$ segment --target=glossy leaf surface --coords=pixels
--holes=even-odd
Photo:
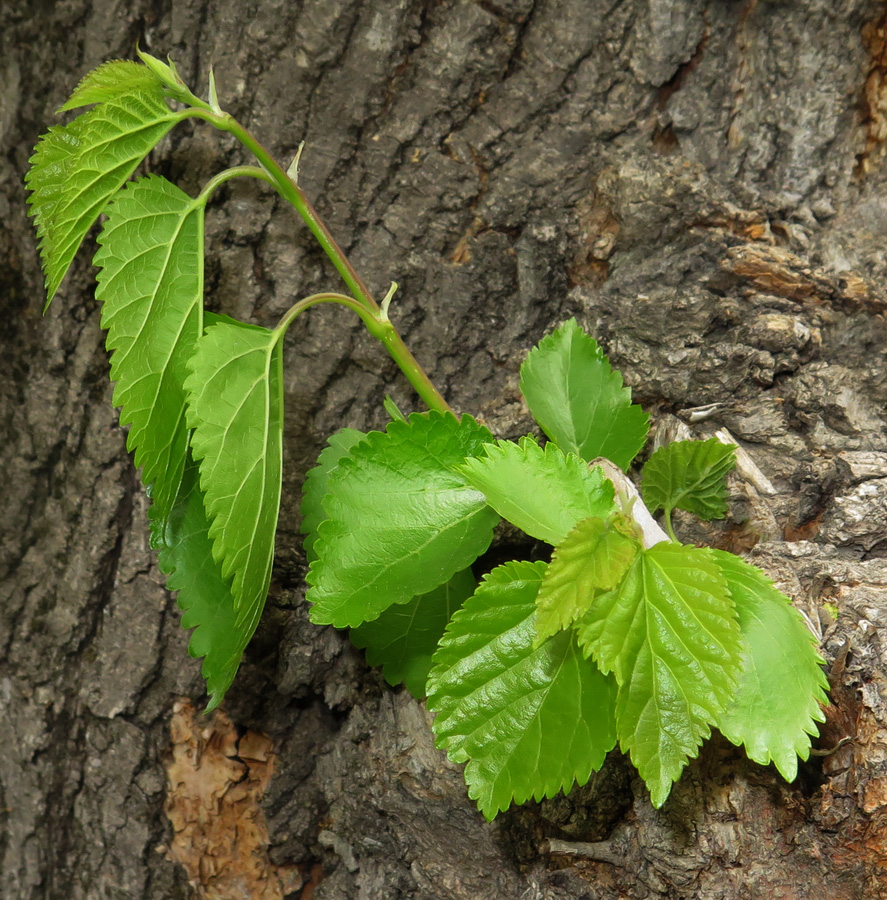
[[[37,225],[41,257],[45,274],[48,306],[86,234],[112,198],[148,153],[180,118],[166,105],[161,86],[156,88],[117,94],[63,126],[54,126],[38,142],[26,180],[31,193],[28,201]]]
[[[639,553],[619,588],[599,596],[577,627],[580,644],[596,660],[603,671],[614,673],[619,686],[616,705],[617,730],[620,742],[648,786],[654,806],[662,806],[688,759],[695,756],[701,743],[731,701],[741,669],[741,639],[735,611],[724,577],[710,550],[663,543]]]
[[[483,455],[467,460],[460,469],[470,484],[485,494],[489,504],[503,517],[533,537],[554,544],[560,543],[578,522],[591,516],[606,517],[614,508],[614,488],[598,467],[590,470],[585,462],[574,454],[566,454],[551,442],[544,449],[529,439],[519,444],[505,441],[484,445]]]
[[[317,463],[307,474],[303,490],[303,497],[301,507],[302,520],[300,530],[305,535],[303,543],[309,563],[318,558],[314,547],[318,537],[318,527],[327,517],[323,504],[327,491],[328,476],[337,467],[340,460],[349,453],[353,446],[366,437],[366,433],[350,428],[344,428],[330,436],[327,446],[319,454]]]
[[[629,522],[618,515],[610,519],[590,518],[579,522],[566,538],[555,550],[537,598],[537,643],[567,627],[589,610],[596,595],[603,591],[611,590],[619,584],[641,548],[640,543],[633,533]]]
[[[434,666],[428,680],[428,707],[437,714],[433,727],[440,746],[454,762],[466,762],[465,776],[471,796],[489,821],[512,803],[552,796],[576,783],[585,784],[593,771],[599,769],[616,740],[613,716],[614,682],[583,656],[572,633],[564,630],[538,647],[533,646],[535,601],[545,570],[545,563],[510,562],[490,573],[453,619],[434,658]]]
[[[469,485],[455,468],[492,438],[488,430],[466,415],[459,420],[449,413],[412,414],[407,422],[393,421],[384,433],[374,431],[352,449],[330,474],[324,508],[329,518],[318,526],[319,540],[314,546],[319,557],[309,571],[311,618],[315,623],[350,628],[374,619],[394,603],[405,603],[447,582],[457,572],[467,568],[489,545],[498,518],[481,493]]]

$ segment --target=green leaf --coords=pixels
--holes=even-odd
[[[543,430],[565,452],[573,452],[588,461],[603,456],[626,470],[645,442],[650,419],[640,406],[631,404],[631,389],[624,387],[620,373],[614,370],[596,341],[585,333],[574,319],[570,319],[533,349],[521,367],[521,390],[532,413]]]
[[[439,744],[455,763],[467,762],[465,776],[470,794],[489,821],[512,803],[552,796],[576,782],[583,786],[615,744],[613,681],[581,655],[573,634],[566,630],[534,649],[535,600],[545,571],[545,563],[512,562],[494,569],[455,616],[442,640],[428,680],[428,707],[437,714],[433,727]]]
[[[163,84],[150,69],[132,61],[114,60],[105,63],[88,73],[81,81],[67,102],[59,108],[58,113],[105,101],[132,92],[141,92],[163,96]]]
[[[718,563],[710,550],[663,542],[639,553],[619,588],[599,596],[577,627],[579,640],[586,653],[590,653],[604,672],[613,672],[619,685],[616,704],[617,731],[622,749],[627,752],[649,788],[654,806],[661,807],[688,759],[696,756],[699,746],[732,700],[741,668],[741,639],[734,606]]]
[[[383,401],[383,407],[392,420],[406,421],[406,418],[400,410],[396,403],[390,395],[386,395]]]
[[[662,507],[668,516],[674,508],[694,513],[704,520],[723,518],[727,512],[727,498],[726,475],[735,467],[735,446],[724,444],[714,438],[704,441],[676,441],[662,447],[653,453],[643,469],[642,482],[642,493],[644,501],[652,514]]]
[[[155,512],[161,519],[169,514],[177,493],[188,445],[184,385],[187,361],[193,354],[203,326],[203,207],[160,176],[151,176],[129,184],[109,207],[109,215],[99,238],[100,248],[93,261],[100,269],[96,297],[103,302],[102,325],[108,331],[107,346],[111,352],[111,379],[116,382],[113,403],[121,407],[120,426],[131,425],[126,446],[135,452],[135,465],[142,468],[142,481],[151,486]]]
[[[119,94],[80,115],[67,125],[53,127],[38,142],[26,180],[29,190],[30,214],[35,217],[43,267],[46,275],[47,307],[51,301],[86,233],[103,211],[112,197],[132,174],[138,164],[182,116],[170,110],[160,91],[151,89]]]
[[[200,461],[200,480],[211,525],[214,558],[221,563],[222,576],[231,577],[238,623],[250,622],[266,599],[271,576],[275,535],[280,502],[283,417],[282,372],[280,332],[228,320],[208,326],[189,364],[190,374],[184,384],[188,398],[188,424],[193,430],[191,442],[194,458]]]
[[[723,735],[736,745],[744,744],[749,758],[764,766],[772,761],[788,782],[797,776],[797,758],[808,759],[810,751],[810,736],[819,733],[815,722],[825,722],[825,716],[819,704],[827,704],[828,682],[821,668],[824,661],[815,650],[815,643],[801,616],[760,570],[731,554],[713,550],[736,606],[743,643],[743,668],[735,698],[715,723]]]
[[[555,550],[537,598],[537,644],[571,624],[589,609],[595,596],[600,592],[613,589],[619,584],[641,547],[627,518],[617,513],[608,520],[601,518],[589,518],[579,522],[566,538]]]
[[[469,483],[486,496],[488,502],[499,514],[531,536],[555,545],[561,542],[578,522],[591,516],[606,517],[614,508],[614,487],[598,467],[592,469],[578,456],[566,454],[551,442],[544,449],[532,441],[524,441],[519,445],[505,440],[483,446],[484,455],[469,459],[459,469]]]
[[[328,446],[321,451],[317,463],[307,474],[303,490],[303,497],[301,507],[302,521],[300,530],[305,535],[303,545],[309,562],[313,562],[317,557],[315,546],[318,536],[318,526],[328,517],[322,503],[327,492],[327,484],[330,473],[336,469],[340,460],[349,453],[352,448],[366,437],[366,433],[350,428],[343,428],[328,438]]]
[[[154,506],[149,512],[152,546],[157,551],[160,569],[168,576],[167,587],[172,591],[178,591],[177,602],[183,613],[182,628],[194,628],[189,645],[189,654],[194,657],[204,657],[202,671],[210,697],[207,712],[218,706],[235,677],[243,652],[254,632],[261,614],[261,608],[256,609],[249,620],[238,620],[229,580],[223,577],[219,563],[214,560],[203,496],[199,488],[197,466],[190,460],[184,472],[180,490],[171,514],[159,517]]]
[[[432,664],[432,657],[448,623],[454,613],[475,590],[477,583],[470,569],[457,573],[445,584],[404,604],[396,604],[383,611],[377,619],[363,624],[351,630],[350,637],[356,647],[366,649],[366,660],[372,665],[382,665],[384,677],[392,687],[404,682],[409,691],[419,700],[425,697],[426,680]]]
[[[342,459],[328,477],[328,492],[323,504],[329,518],[320,524],[315,549],[319,557],[309,571],[311,618],[314,623],[350,627],[375,619],[392,604],[404,603],[445,583],[457,572],[468,567],[490,544],[497,517],[481,493],[472,488],[454,468],[476,452],[492,435],[470,417],[434,412],[410,415],[408,422],[391,422],[385,433],[372,432]]]

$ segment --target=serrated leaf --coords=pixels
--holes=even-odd
[[[734,700],[717,720],[717,727],[733,744],[745,746],[749,758],[763,766],[773,762],[787,782],[796,778],[798,757],[806,761],[810,752],[810,736],[819,733],[815,723],[826,721],[820,704],[827,704],[828,682],[821,668],[824,661],[816,651],[813,637],[787,597],[777,590],[763,572],[734,555],[721,551],[713,551],[736,607],[743,641],[743,668]]]
[[[235,677],[243,653],[256,628],[261,612],[260,607],[248,621],[238,621],[229,580],[223,577],[219,563],[214,560],[203,496],[199,488],[197,466],[190,460],[184,471],[180,492],[170,514],[160,517],[154,506],[149,513],[153,549],[158,551],[159,568],[167,575],[167,588],[178,593],[177,602],[183,613],[181,624],[184,629],[194,629],[189,644],[189,654],[194,657],[204,657],[202,672],[210,697],[207,712],[219,705]]]
[[[551,442],[544,449],[532,441],[524,441],[519,444],[505,441],[484,445],[483,455],[466,460],[459,470],[470,484],[485,495],[489,504],[503,517],[531,536],[555,545],[561,542],[578,522],[591,516],[606,517],[614,508],[614,487],[598,467],[592,469],[578,456],[566,454]]]
[[[604,672],[613,671],[618,685],[616,719],[620,744],[647,783],[654,806],[661,807],[689,758],[695,757],[700,744],[732,700],[741,668],[741,642],[736,612],[720,568],[710,550],[663,542],[639,553],[618,589],[599,595],[577,627],[578,640],[586,653],[590,653]]]
[[[200,480],[209,517],[214,557],[220,563],[223,577],[231,577],[238,623],[249,622],[266,601],[274,555],[274,541],[280,502],[283,418],[281,333],[229,320],[209,325],[189,363],[190,374],[185,383],[188,405],[187,422],[193,430],[191,441],[193,456],[200,464]]]
[[[393,687],[403,682],[414,698],[421,699],[425,697],[426,680],[432,664],[432,657],[452,616],[474,592],[477,584],[471,570],[467,569],[457,573],[445,584],[404,604],[396,604],[383,611],[377,619],[363,624],[351,630],[350,637],[354,646],[366,650],[367,663],[382,667],[384,676]]]
[[[680,509],[694,513],[704,520],[723,518],[727,512],[727,497],[726,476],[735,466],[735,446],[724,444],[714,438],[704,441],[676,441],[661,447],[653,453],[644,467],[642,475],[642,495],[645,503],[652,514],[661,508],[669,515],[673,509]]]
[[[80,115],[66,126],[54,126],[38,142],[26,180],[29,190],[30,214],[35,217],[46,284],[48,306],[87,232],[103,211],[112,197],[132,174],[138,164],[183,115],[171,111],[160,92],[143,90],[116,95]]]
[[[531,350],[521,367],[520,388],[532,413],[543,430],[565,452],[574,453],[588,461],[604,456],[625,470],[643,446],[649,426],[649,418],[640,406],[631,404],[631,389],[623,386],[622,375],[613,369],[597,342],[585,333],[574,319],[570,319]]]
[[[151,176],[129,184],[112,203],[99,239],[100,248],[93,261],[100,268],[96,298],[103,302],[102,325],[108,332],[106,346],[111,352],[111,379],[116,382],[113,403],[121,408],[120,426],[131,425],[126,446],[135,452],[135,465],[142,468],[142,480],[151,487],[155,513],[162,518],[169,514],[178,490],[188,445],[184,385],[189,361],[203,328],[203,207],[160,176]]]
[[[598,593],[616,588],[641,548],[639,541],[633,536],[629,522],[617,513],[612,519],[590,518],[579,522],[566,538],[555,550],[537,598],[536,637],[537,644],[567,627],[587,611]]]
[[[616,740],[613,716],[614,683],[591,662],[583,659],[572,633],[565,630],[535,649],[533,645],[535,601],[545,570],[545,563],[512,562],[493,570],[455,616],[442,640],[428,680],[428,707],[437,714],[433,726],[438,744],[455,763],[467,762],[465,776],[471,795],[488,821],[512,803],[552,796],[576,782],[584,786],[593,771],[599,769]]]
[[[445,583],[457,572],[468,567],[489,546],[497,517],[481,493],[471,487],[455,469],[466,457],[478,453],[483,443],[492,439],[488,430],[466,415],[460,421],[450,413],[412,414],[407,422],[392,421],[384,433],[374,431],[352,449],[329,476],[324,508],[329,518],[318,526],[319,540],[315,546],[318,557],[308,575],[312,622],[350,628],[374,619],[392,604],[404,603]]]
[[[328,438],[328,445],[319,454],[317,463],[307,474],[303,489],[303,497],[301,505],[302,520],[300,530],[304,537],[303,544],[308,561],[313,562],[317,557],[315,546],[318,536],[318,526],[328,517],[322,503],[326,494],[329,474],[337,467],[339,462],[355,445],[366,437],[366,433],[350,428],[343,428]]]
[[[85,75],[67,102],[60,107],[58,112],[68,111],[84,106],[106,101],[122,94],[137,92],[153,93],[163,97],[163,84],[146,66],[131,61],[113,60],[105,63]]]

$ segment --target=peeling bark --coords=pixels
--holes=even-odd
[[[887,330],[883,3],[872,0],[483,0],[303,1],[67,0],[59,3],[0,4],[0,328],[6,377],[0,383],[4,522],[0,546],[0,883],[4,900],[235,897],[239,877],[252,895],[320,900],[531,898],[738,900],[755,897],[863,900],[887,896],[887,468]],[[745,553],[787,592],[819,633],[829,666],[832,703],[814,755],[791,786],[715,736],[657,812],[625,759],[614,753],[588,786],[565,797],[513,809],[488,826],[468,801],[460,771],[433,748],[425,707],[386,686],[340,634],[307,623],[298,518],[299,487],[327,434],[341,426],[378,427],[385,391],[407,410],[415,401],[379,348],[334,310],[315,310],[294,326],[286,348],[286,482],[270,604],[221,716],[202,719],[200,674],[148,547],[142,494],[117,426],[87,254],[81,255],[45,319],[34,234],[26,218],[22,178],[32,146],[80,75],[108,57],[130,57],[136,41],[154,54],[171,53],[193,85],[205,85],[212,61],[223,103],[287,162],[305,138],[300,179],[374,291],[401,284],[392,312],[412,349],[455,408],[482,415],[499,437],[515,437],[532,427],[517,390],[519,364],[534,341],[572,314],[596,335],[654,418],[654,442],[728,432],[744,455],[730,481],[731,518],[704,526],[678,514],[679,537]],[[231,184],[207,215],[207,297],[210,308],[271,325],[297,298],[338,284],[304,230],[259,184]],[[145,164],[193,193],[218,169],[244,160],[231,141],[191,124],[173,132]],[[535,549],[504,533],[494,552],[529,555]],[[591,845],[584,858],[563,853],[565,842]]]

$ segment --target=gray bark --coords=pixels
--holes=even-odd
[[[887,13],[875,0],[391,0],[255,0],[72,0],[28,3],[0,0],[0,308],[3,519],[0,568],[0,892],[5,900],[131,898],[502,898],[740,898],[813,896],[825,900],[887,897],[887,650],[887,473],[885,348]],[[193,85],[204,85],[213,62],[223,103],[285,161],[305,138],[300,180],[375,292],[399,281],[393,312],[408,342],[455,408],[482,415],[500,437],[515,437],[532,427],[516,387],[521,356],[548,329],[574,314],[598,337],[654,418],[657,439],[727,430],[746,452],[732,483],[732,518],[708,529],[680,519],[682,537],[745,552],[791,595],[823,639],[834,701],[816,747],[838,751],[811,759],[791,786],[715,736],[658,812],[619,754],[581,792],[512,810],[487,826],[466,797],[460,771],[434,750],[423,705],[386,687],[340,634],[307,623],[298,521],[299,486],[326,436],[339,426],[378,427],[385,391],[409,410],[417,404],[379,348],[337,310],[317,309],[293,328],[286,352],[286,476],[275,576],[268,609],[220,717],[200,718],[200,675],[147,544],[144,499],[117,426],[87,252],[82,254],[45,319],[37,254],[21,181],[31,148],[79,77],[106,58],[131,56],[135,42],[158,55],[171,54]],[[295,298],[338,283],[296,218],[260,186],[236,184],[208,215],[207,301],[212,308],[271,325]],[[220,168],[244,160],[236,145],[204,128],[185,126],[168,137],[146,164],[192,192]],[[565,840],[589,844],[584,858],[556,852]],[[530,552],[503,539],[502,554]]]

